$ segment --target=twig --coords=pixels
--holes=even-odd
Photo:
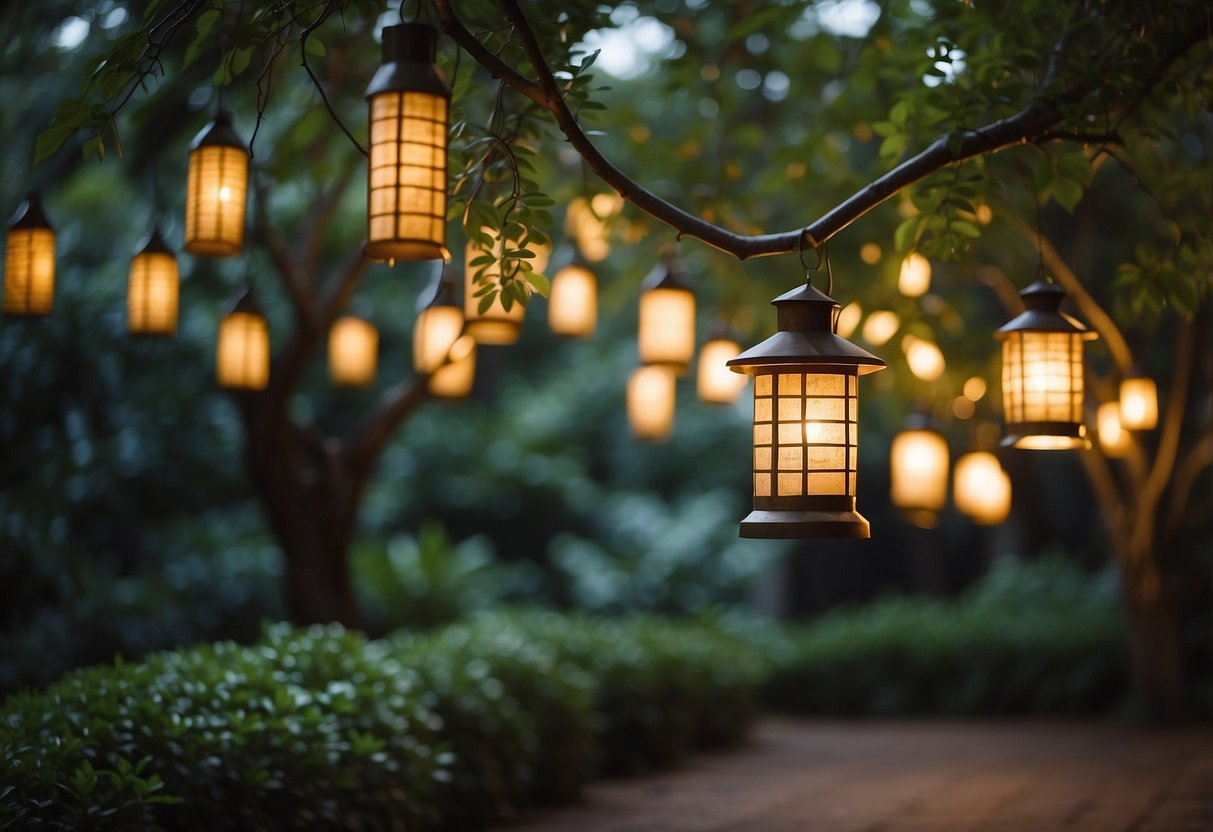
[[[356,139],[335,111],[321,83],[311,68],[307,56],[307,40],[311,35],[332,13],[334,0],[328,0],[317,19],[303,29],[300,38],[300,44],[301,64],[317,90],[330,116],[350,141],[363,156],[369,157],[368,151]]]

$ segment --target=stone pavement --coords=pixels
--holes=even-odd
[[[581,805],[537,812],[501,832],[879,832],[1051,832],[1213,832],[1213,726],[1141,730],[1107,724],[1036,720],[996,722],[910,721],[821,722],[768,720],[758,727],[749,743],[738,751],[695,757],[678,770],[655,777],[591,784]]]

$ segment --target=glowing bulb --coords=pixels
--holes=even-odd
[[[942,375],[946,367],[946,362],[942,352],[934,343],[920,339],[912,335],[906,335],[902,342],[902,347],[910,370],[917,377],[925,381],[933,381]]]
[[[1149,430],[1156,427],[1158,415],[1156,382],[1149,378],[1138,376],[1123,379],[1120,386],[1120,422],[1122,427],[1129,430]]]
[[[905,297],[918,297],[926,293],[930,286],[931,272],[931,266],[929,260],[917,252],[912,252],[902,261],[898,284],[899,290]]]
[[[1127,455],[1131,442],[1131,436],[1121,425],[1121,409],[1118,402],[1109,402],[1100,405],[1097,412],[1096,422],[1100,447],[1107,456],[1116,458]]]
[[[221,202],[229,202],[231,199],[231,188],[227,186],[223,186],[219,189],[218,198]]]
[[[1004,521],[1009,513],[1011,505],[1011,484],[1010,479],[995,456],[988,452],[974,452],[962,456],[956,463],[953,496],[957,509],[981,525],[996,525]]]

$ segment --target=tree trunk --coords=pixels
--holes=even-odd
[[[1134,692],[1146,717],[1152,720],[1169,721],[1182,717],[1184,709],[1184,679],[1182,655],[1180,618],[1176,605],[1159,596],[1153,602],[1140,603],[1131,599],[1128,605],[1129,617],[1129,632]]]

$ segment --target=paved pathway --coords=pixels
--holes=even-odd
[[[975,722],[828,722],[772,721],[760,725],[749,744],[736,752],[697,757],[676,771],[652,778],[591,784],[581,805],[536,813],[502,832],[983,832],[1213,832],[1213,727],[1143,731],[1103,724],[1041,721]]]

